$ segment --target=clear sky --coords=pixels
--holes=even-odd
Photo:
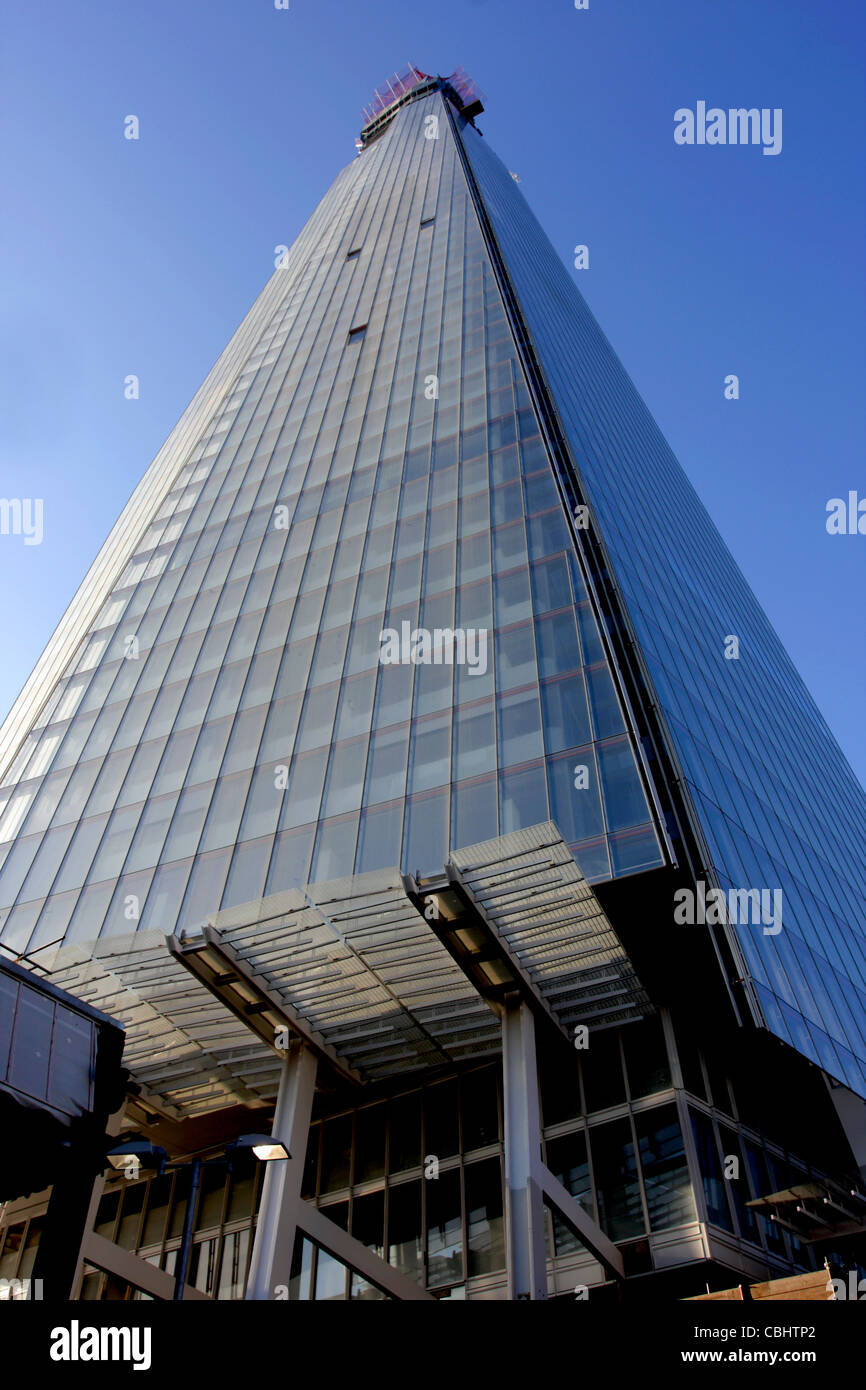
[[[592,0],[583,12],[570,0],[291,0],[287,11],[268,0],[54,0],[8,8],[1,68],[4,323],[0,369],[0,496],[45,499],[42,544],[0,534],[3,634],[0,709],[11,704],[130,492],[273,269],[274,246],[291,242],[354,147],[360,108],[382,80],[408,62],[442,74],[462,63],[487,97],[480,128],[507,164],[566,263],[578,242],[590,247],[590,269],[571,272],[719,526],[861,779],[866,778],[865,536],[828,536],[825,526],[827,499],[866,489],[864,409],[864,6],[854,0]],[[674,111],[702,100],[715,107],[783,108],[783,148],[775,158],[754,147],[679,147],[673,142]],[[724,400],[724,377],[739,375],[741,399]],[[124,400],[124,377],[140,377],[140,400]],[[140,119],[140,140],[123,139],[124,117]]]

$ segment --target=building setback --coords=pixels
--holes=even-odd
[[[170,1156],[96,1183],[73,1291],[87,1297],[183,1292],[222,1298],[495,1298],[688,1296],[820,1268],[863,1264],[866,1062],[866,798],[739,569],[516,184],[476,127],[482,99],[462,70],[442,79],[411,69],[375,94],[352,162],[338,175],[136,489],[0,732],[0,945],[49,967],[52,983],[124,1025],[132,1092],[114,1131],[135,1130]],[[48,1203],[36,1193],[4,1209],[0,1274],[20,1280]],[[274,1133],[293,1155],[272,1164],[221,1155],[246,1132]],[[195,1156],[194,1217],[183,1227]]]

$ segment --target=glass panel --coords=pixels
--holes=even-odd
[[[457,1081],[449,1081],[424,1088],[424,1141],[425,1153],[442,1159],[459,1153],[458,1094]]]
[[[351,1232],[354,1237],[380,1257],[384,1257],[384,1190],[354,1198],[352,1205]]]
[[[323,1124],[323,1140],[320,1191],[324,1193],[340,1189],[349,1186],[352,1142],[352,1114],[327,1121]]]
[[[226,1182],[226,1171],[222,1164],[211,1167],[203,1167],[201,1175],[201,1183],[195,1229],[200,1231],[220,1225],[224,1206]]]
[[[464,1171],[465,1181],[467,1233],[467,1277],[490,1273],[505,1268],[505,1248],[501,1167],[499,1158],[492,1158],[481,1162],[467,1165]]]
[[[755,1212],[746,1204],[751,1200],[748,1178],[748,1169],[741,1148],[738,1134],[734,1130],[719,1124],[719,1134],[723,1151],[722,1155],[723,1169],[733,1202],[741,1234],[747,1239],[756,1244],[761,1244]]]
[[[146,1187],[145,1182],[123,1187],[123,1193],[120,1223],[115,1242],[124,1249],[133,1250],[137,1247]]]
[[[386,1116],[384,1104],[359,1109],[356,1116],[356,1136],[354,1184],[383,1176],[385,1172],[385,1122]]]
[[[463,1278],[463,1244],[460,1170],[452,1170],[440,1174],[438,1178],[428,1180],[426,1185],[427,1211],[427,1283],[432,1286],[461,1282]]]
[[[312,1296],[311,1282],[314,1247],[312,1242],[298,1232],[296,1238],[289,1288],[289,1301],[309,1301]]]
[[[696,1220],[696,1211],[682,1135],[675,1105],[670,1105],[635,1115],[635,1124],[651,1230],[658,1230]]]
[[[576,1132],[547,1142],[546,1149],[546,1165],[571,1195],[576,1198],[591,1216],[593,1209],[593,1195],[588,1163],[586,1137],[583,1132]],[[581,1243],[554,1211],[553,1220],[555,1251],[557,1256],[583,1249]]]
[[[171,1193],[172,1175],[169,1173],[151,1180],[148,1187],[145,1216],[141,1240],[142,1246],[160,1244],[164,1239]]]
[[[54,1012],[54,1002],[25,985],[20,986],[12,1054],[9,1072],[9,1084],[14,1088],[38,1099],[46,1099]]]
[[[670,1087],[672,1083],[667,1057],[663,1028],[660,1017],[655,1017],[623,1027],[621,1034],[631,1099],[641,1098]]]
[[[497,1068],[489,1067],[465,1074],[460,1080],[461,1104],[462,1141],[464,1153],[499,1141],[499,1126],[497,1088]]]
[[[189,1284],[204,1293],[212,1294],[215,1288],[216,1262],[219,1242],[216,1238],[195,1242],[191,1250],[189,1273]]]
[[[406,849],[403,858],[407,871],[420,876],[441,871],[447,856],[448,797],[446,793],[437,795],[412,798],[407,805]]]
[[[690,1111],[699,1166],[702,1178],[709,1222],[733,1232],[733,1226],[726,1195],[726,1184],[723,1177],[712,1123],[703,1115],[695,1111]]]
[[[250,1230],[243,1230],[225,1235],[223,1242],[217,1298],[223,1300],[239,1300],[244,1298],[250,1241]]]
[[[507,772],[500,774],[500,833],[505,834],[515,830],[542,823],[548,819],[547,781],[543,766],[516,772]]]
[[[500,763],[504,765],[528,762],[541,757],[544,752],[541,733],[541,718],[537,691],[529,691],[505,696],[498,702]]]
[[[335,1301],[345,1300],[347,1296],[347,1267],[320,1247],[317,1251],[315,1301]]]
[[[400,1272],[417,1283],[423,1279],[422,1244],[421,1181],[414,1181],[390,1187],[388,1193],[388,1262]]]
[[[617,1241],[644,1234],[644,1223],[634,1144],[629,1119],[623,1119],[590,1129],[590,1140],[600,1226],[612,1240]]]
[[[589,1047],[580,1054],[587,1111],[601,1110],[625,1101],[626,1095],[619,1046],[619,1038],[617,1029],[590,1030]]]
[[[388,1167],[391,1174],[418,1166],[421,1161],[421,1093],[418,1092],[395,1099],[389,1106],[389,1134]]]
[[[598,755],[607,824],[610,830],[620,830],[645,822],[647,818],[646,802],[630,748],[624,739],[620,744],[602,745],[598,748]]]

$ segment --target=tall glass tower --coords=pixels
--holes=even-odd
[[[375,93],[352,163],[341,172],[291,248],[278,248],[274,274],[130,499],[0,732],[0,942],[18,956],[55,962],[59,982],[124,1020],[132,1043],[143,1014],[124,1014],[124,988],[174,1028],[185,1026],[129,962],[158,936],[174,938],[172,970],[197,932],[300,932],[313,911],[376,979],[368,1008],[348,966],[335,1013],[324,1008],[337,986],[311,943],[303,980],[272,970],[295,1041],[342,1078],[318,1093],[301,1188],[307,1203],[405,1278],[445,1296],[544,1296],[589,1269],[588,1284],[695,1267],[700,1278],[812,1268],[815,1244],[803,1227],[785,1235],[759,1204],[801,1178],[829,1184],[866,1161],[853,1136],[866,1087],[866,798],[739,569],[514,181],[475,126],[482,99],[462,70],[444,79],[412,69]],[[467,963],[440,922],[469,910],[502,952],[460,1039],[432,1026],[457,995],[444,986],[423,1017],[401,994],[413,957],[389,978],[344,928],[388,881],[457,972]],[[593,1216],[592,1232],[551,1201],[545,1276],[531,1220],[522,1246],[509,1057],[523,1047],[503,983],[511,970],[559,1035],[588,1026],[592,1042],[540,1066],[545,1169]],[[581,936],[543,908],[520,945],[495,891],[520,855],[535,854],[524,881],[537,894],[544,846],[610,933],[576,983],[549,989],[551,964]],[[274,1182],[253,1200],[253,1178],[242,1225],[223,1214],[192,1272],[200,1290],[227,1298],[273,1286],[273,1269],[250,1255],[252,1211],[282,1230]],[[154,1034],[133,1054],[133,1077],[178,1121],[275,1100],[278,1077],[240,1078],[222,1058],[223,1089],[201,1100],[159,1071]],[[287,1279],[295,1297],[404,1296],[300,1224]],[[350,1035],[382,1012],[377,988],[413,1015],[387,1065]],[[171,1230],[142,1218],[134,1249],[159,1248],[171,1270]],[[103,1196],[102,1227],[120,1237],[127,1191]],[[808,1098],[808,1115],[791,1116],[785,1086]],[[743,1175],[726,1184],[721,1167],[733,1150]],[[434,1182],[415,1170],[432,1155],[443,1169]],[[203,965],[197,983],[227,1002]],[[85,1265],[93,1291],[107,1274]]]

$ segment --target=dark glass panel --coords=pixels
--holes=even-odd
[[[322,1156],[320,1186],[320,1192],[327,1193],[349,1186],[352,1143],[353,1119],[351,1114],[323,1122],[322,1130]]]
[[[694,1221],[696,1213],[682,1134],[675,1104],[636,1114],[635,1125],[651,1230],[658,1230]]]
[[[546,1165],[571,1195],[579,1201],[589,1215],[593,1212],[593,1198],[585,1134],[581,1131],[547,1141],[546,1147]],[[582,1249],[581,1243],[560,1217],[554,1213],[553,1219],[555,1254],[560,1255],[570,1253]]]
[[[619,1038],[617,1029],[590,1029],[588,1047],[580,1052],[586,1108],[591,1112],[607,1108],[625,1101],[626,1093],[619,1047]]]
[[[623,1027],[621,1034],[631,1099],[642,1098],[670,1087],[672,1083],[661,1019],[655,1016],[643,1021]]]
[[[417,1092],[394,1099],[389,1106],[389,1127],[388,1172],[392,1174],[418,1166],[421,1162],[421,1092]]]
[[[733,1227],[726,1194],[727,1185],[724,1179],[712,1124],[707,1117],[697,1111],[690,1111],[699,1167],[701,1174],[709,1222],[733,1232]]]
[[[467,1232],[467,1277],[495,1272],[505,1267],[505,1242],[501,1166],[499,1158],[492,1158],[481,1162],[466,1165],[464,1172]]]
[[[590,1129],[590,1143],[600,1225],[613,1241],[627,1239],[644,1233],[644,1222],[637,1171],[637,1163],[629,1119],[622,1119]]]
[[[361,1108],[356,1115],[355,1166],[353,1181],[356,1184],[381,1177],[385,1174],[385,1129],[386,1113],[384,1104]]]
[[[458,1085],[456,1081],[448,1081],[425,1088],[423,1099],[424,1107],[424,1143],[425,1153],[441,1159],[456,1155],[459,1151],[458,1095]]]
[[[423,1279],[421,1181],[414,1181],[391,1186],[388,1191],[387,1226],[388,1261],[401,1273],[416,1282]]]
[[[461,1282],[463,1275],[463,1239],[460,1170],[450,1170],[426,1181],[427,1273],[427,1283],[432,1286]]]
[[[497,1068],[488,1067],[480,1070],[467,1073],[460,1079],[462,1134],[463,1153],[497,1142],[499,1138],[499,1128],[497,1090]]]

